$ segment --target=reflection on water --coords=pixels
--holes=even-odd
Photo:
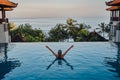
[[[67,62],[67,60],[63,58],[64,59],[57,59],[57,57],[54,61],[53,60],[51,64],[49,64],[49,67],[48,65],[46,69],[48,70],[56,61],[58,61],[58,65],[62,65],[62,61],[66,63],[66,65],[70,67],[72,71],[74,69],[72,65],[71,64]]]
[[[118,74],[117,77],[120,77],[120,44],[117,44],[117,53],[116,58],[106,57],[105,56],[105,61],[107,65],[108,66],[114,68],[112,69],[108,69],[109,71],[114,72]]]
[[[6,74],[10,72],[15,68],[20,66],[21,65],[19,60],[17,60],[14,58],[8,58],[7,52],[8,50],[7,51],[8,47],[8,44],[6,43],[0,43],[0,58],[1,56],[0,61],[0,80],[3,79]]]

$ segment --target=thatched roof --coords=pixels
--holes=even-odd
[[[88,41],[109,41],[103,37],[96,32],[94,31],[92,32],[88,35]]]

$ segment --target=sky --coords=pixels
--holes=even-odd
[[[7,16],[9,17],[16,18],[32,18],[49,17],[108,17],[109,15],[109,11],[106,11],[107,6],[105,5],[105,1],[110,1],[108,0],[10,0],[10,1],[18,3],[18,5],[13,11],[7,12]]]

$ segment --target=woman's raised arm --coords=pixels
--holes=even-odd
[[[70,46],[62,55],[62,59],[73,46],[74,48],[74,45]]]
[[[51,49],[47,46],[45,47],[47,48],[53,53],[56,58],[59,56]]]

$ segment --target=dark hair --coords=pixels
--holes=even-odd
[[[58,50],[58,56],[61,56],[62,54],[62,50]]]

